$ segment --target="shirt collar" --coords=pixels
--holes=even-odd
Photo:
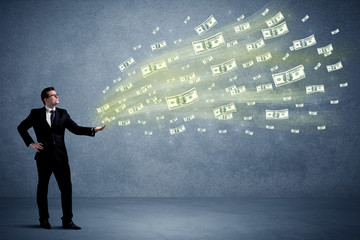
[[[55,106],[54,109],[52,109],[48,107],[45,105],[46,111],[47,112],[49,113],[51,110],[54,110],[55,112],[56,108]]]

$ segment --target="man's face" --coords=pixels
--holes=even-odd
[[[57,93],[56,95],[56,91],[52,90],[48,92],[48,98],[43,99],[45,100],[45,105],[51,108],[52,108],[58,104],[59,104],[59,99]]]

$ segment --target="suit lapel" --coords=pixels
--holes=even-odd
[[[42,109],[40,118],[43,125],[49,128],[50,128],[50,127],[46,119],[46,109],[44,106],[43,109]]]

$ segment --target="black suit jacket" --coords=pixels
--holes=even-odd
[[[82,127],[77,125],[70,117],[66,110],[60,108],[56,108],[54,122],[52,127],[50,127],[46,120],[46,107],[36,109],[32,109],[28,117],[19,124],[18,130],[27,147],[34,142],[28,131],[29,128],[33,127],[38,142],[43,144],[44,149],[37,152],[35,156],[35,160],[39,161],[43,161],[47,159],[53,159],[57,161],[68,161],[68,157],[64,141],[65,129],[67,129],[71,132],[77,135],[81,135],[94,136],[95,134],[94,130],[89,127]]]

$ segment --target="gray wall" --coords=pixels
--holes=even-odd
[[[94,138],[73,135],[67,131],[66,139],[71,166],[74,196],[176,196],[306,197],[360,197],[359,179],[359,101],[358,94],[360,90],[358,68],[359,44],[359,4],[354,1],[345,1],[336,4],[328,1],[247,1],[241,0],[215,1],[99,1],[88,1],[1,1],[0,6],[1,35],[0,40],[1,114],[0,135],[0,197],[35,197],[37,177],[33,150],[25,146],[16,129],[17,125],[29,114],[30,109],[41,107],[40,93],[43,88],[53,85],[60,96],[60,107],[67,109],[74,121],[83,126],[94,126],[101,125],[96,113],[96,108],[107,100],[101,91],[107,86],[112,86],[108,95],[115,94],[112,80],[122,76],[124,84],[128,76],[118,70],[117,65],[131,56],[144,62],[151,62],[156,55],[149,50],[149,44],[165,39],[169,44],[167,51],[174,49],[173,40],[180,38],[191,47],[191,41],[200,39],[193,29],[213,13],[219,23],[206,37],[210,36],[235,21],[243,13],[246,17],[256,14],[268,7],[271,11],[264,20],[280,11],[288,13],[285,17],[291,26],[289,34],[279,39],[279,55],[288,52],[294,56],[293,62],[283,63],[282,71],[293,67],[298,62],[304,64],[308,77],[293,88],[300,88],[322,81],[326,86],[326,94],[307,96],[305,110],[317,110],[327,127],[326,131],[316,131],[316,125],[307,124],[307,117],[292,119],[272,131],[264,129],[265,109],[288,107],[294,112],[294,101],[287,103],[262,102],[250,109],[239,103],[235,121],[221,122],[212,118],[200,119],[187,123],[187,131],[173,137],[167,129],[176,125],[152,125],[151,129],[135,124],[123,128],[112,123]],[[310,50],[297,53],[288,51],[292,41],[315,33],[318,38],[318,44]],[[333,54],[326,58],[317,55],[315,48],[333,43],[335,49]],[[340,61],[345,65],[342,70],[328,74],[324,65]],[[49,193],[50,197],[60,195],[56,183],[52,177]],[[242,121],[242,117],[253,114],[260,117],[252,122]],[[317,73],[312,69],[318,61],[322,61],[322,68]],[[200,127],[207,127],[207,132],[201,135],[195,130]],[[290,128],[300,128],[301,132],[297,135],[290,132]],[[253,80],[235,83],[255,86]],[[307,13],[311,17],[305,24],[300,21]],[[255,132],[252,137],[243,133],[247,128]],[[267,43],[270,50],[274,50],[276,40]],[[259,67],[247,73],[248,77],[256,75]],[[328,100],[339,99],[339,105],[330,105]],[[334,87],[343,82],[350,84],[347,88]],[[153,130],[153,136],[144,136],[144,130]],[[329,31],[340,28],[340,33],[332,36]],[[151,33],[156,26],[161,28],[156,36]],[[228,134],[218,134],[218,129],[228,129]],[[138,44],[143,45],[139,51],[134,51],[132,47]],[[191,15],[191,21],[185,25],[182,20]],[[268,82],[272,80],[268,65],[267,70]],[[169,121],[171,115],[168,111],[163,113]],[[243,71],[239,63],[239,74]]]

